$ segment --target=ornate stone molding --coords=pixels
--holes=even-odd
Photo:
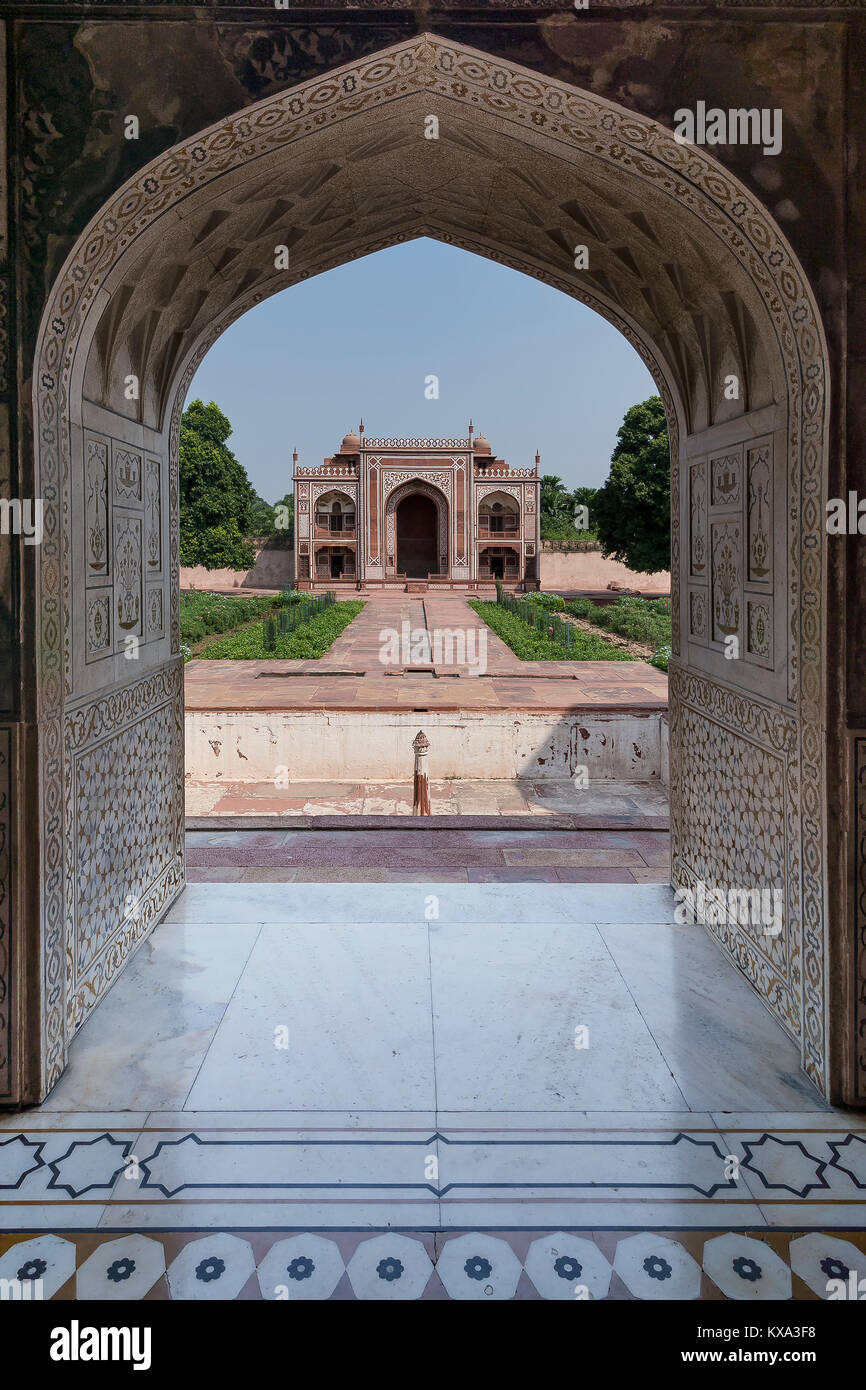
[[[386,492],[385,520],[386,558],[393,555],[396,565],[396,509],[404,498],[414,493],[419,493],[433,500],[437,509],[437,551],[439,559],[440,572],[447,572],[449,548],[450,476],[447,496],[438,482],[439,475],[434,475],[437,480],[435,484],[420,475],[400,473],[398,480]]]

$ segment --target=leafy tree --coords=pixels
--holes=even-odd
[[[610,476],[595,498],[593,519],[604,554],[622,562],[634,571],[648,573],[670,569],[670,462],[668,432],[661,397],[653,396],[642,403],[633,406],[626,412],[612,456]]]
[[[194,400],[182,415],[179,446],[180,534],[180,559],[184,565],[202,564],[209,568],[247,569],[255,562],[255,549],[244,537],[249,534],[251,514],[256,495],[243,466],[227,446],[226,441],[232,432],[230,422],[213,401],[206,406],[201,400]]]
[[[275,522],[275,534],[282,535],[289,540],[293,540],[294,522],[294,496],[291,492],[286,494],[274,504]]]
[[[274,533],[275,525],[274,508],[256,493],[250,508],[249,521],[249,535],[256,537],[266,537]]]
[[[600,489],[590,486],[579,486],[573,490],[571,494],[575,508],[578,506],[586,506],[590,513],[590,518],[592,521],[592,512],[597,494]]]

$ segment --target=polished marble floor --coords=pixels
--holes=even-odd
[[[165,1273],[186,1241],[228,1242],[205,1258],[235,1264],[251,1290],[270,1249],[297,1236],[294,1260],[312,1260],[338,1297],[476,1297],[480,1288],[511,1291],[484,1295],[559,1297],[568,1279],[547,1267],[584,1251],[583,1265],[598,1270],[598,1296],[649,1297],[739,1297],[724,1288],[729,1271],[702,1253],[719,1232],[765,1243],[774,1276],[760,1287],[791,1289],[793,1234],[821,1231],[825,1244],[866,1230],[866,1116],[831,1110],[800,1074],[796,1048],[703,929],[674,924],[672,892],[656,884],[293,884],[234,882],[190,885],[82,1028],[71,1049],[69,1070],[41,1108],[0,1118],[0,1227],[16,1240],[64,1237],[81,1288],[83,1263],[118,1235],[144,1244],[140,1264],[153,1278],[111,1296],[205,1297]],[[657,1246],[640,1260],[663,1260],[648,1284],[630,1257],[651,1235]],[[463,1231],[468,1252],[450,1276],[440,1260]],[[300,1244],[333,1235],[318,1261]],[[391,1259],[417,1271],[400,1289]],[[415,1246],[374,1246],[381,1231]]]

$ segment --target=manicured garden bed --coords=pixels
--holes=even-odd
[[[548,636],[546,631],[539,631],[521,617],[493,601],[470,600],[470,606],[521,660],[566,660],[575,661],[602,660],[619,661],[632,659],[629,655],[613,647],[601,637],[571,627],[572,637],[569,645]]]
[[[273,647],[266,647],[265,623],[254,622],[240,631],[209,643],[198,655],[199,659],[231,659],[246,660],[271,658],[284,659],[311,659],[324,655],[336,639],[364,607],[363,600],[352,600],[335,603],[301,623],[290,632],[284,633],[277,629]]]
[[[586,598],[576,598],[565,604],[566,612],[578,619],[616,634],[633,642],[645,644],[649,663],[667,672],[671,653],[672,631],[671,606],[670,599],[648,599],[637,596],[622,596],[613,605],[599,605]]]
[[[180,595],[180,643],[190,646],[213,634],[224,633],[273,611],[280,606],[281,596],[240,596],[191,591]]]

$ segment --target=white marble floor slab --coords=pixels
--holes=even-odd
[[[43,1111],[85,1110],[90,1106],[103,1110],[182,1108],[229,1001],[242,974],[260,929],[251,923],[233,926],[178,924],[169,929],[161,925],[150,935],[80,1030],[71,1048],[68,1068],[42,1107]]]
[[[190,883],[170,908],[164,922],[305,924],[386,923],[433,920],[433,898],[439,922],[511,923],[562,922],[589,923],[612,922],[672,922],[674,906],[673,892],[667,885],[655,884],[439,883],[380,883],[376,884],[229,882],[225,883]]]
[[[798,1047],[776,1022],[743,975],[739,973],[700,925],[659,924],[647,925],[604,924],[598,928],[634,1001],[683,1091],[687,1104],[694,1109],[742,1110],[749,1106],[759,1109],[827,1110],[826,1104],[801,1072]]]
[[[320,1110],[412,1110],[435,1107],[427,931],[422,924],[264,926],[191,1092],[187,1104],[194,1109],[242,1109],[245,1103],[256,1108]]]
[[[430,941],[438,1102],[446,1110],[686,1109],[679,1089],[595,927],[557,924],[494,926],[430,923]],[[587,1030],[575,1047],[577,1029]]]
[[[72,1044],[70,1070],[42,1108],[0,1118],[0,1229],[334,1229],[400,1227],[404,1230],[611,1228],[859,1227],[866,1225],[866,1117],[827,1108],[800,1077],[796,1050],[741,977],[700,929],[674,926],[668,889],[633,885],[316,885],[296,896],[280,884],[195,884],[150,938]],[[588,1030],[588,1046],[574,1047],[577,1028]],[[730,1155],[740,1161],[734,1180],[725,1177]]]

